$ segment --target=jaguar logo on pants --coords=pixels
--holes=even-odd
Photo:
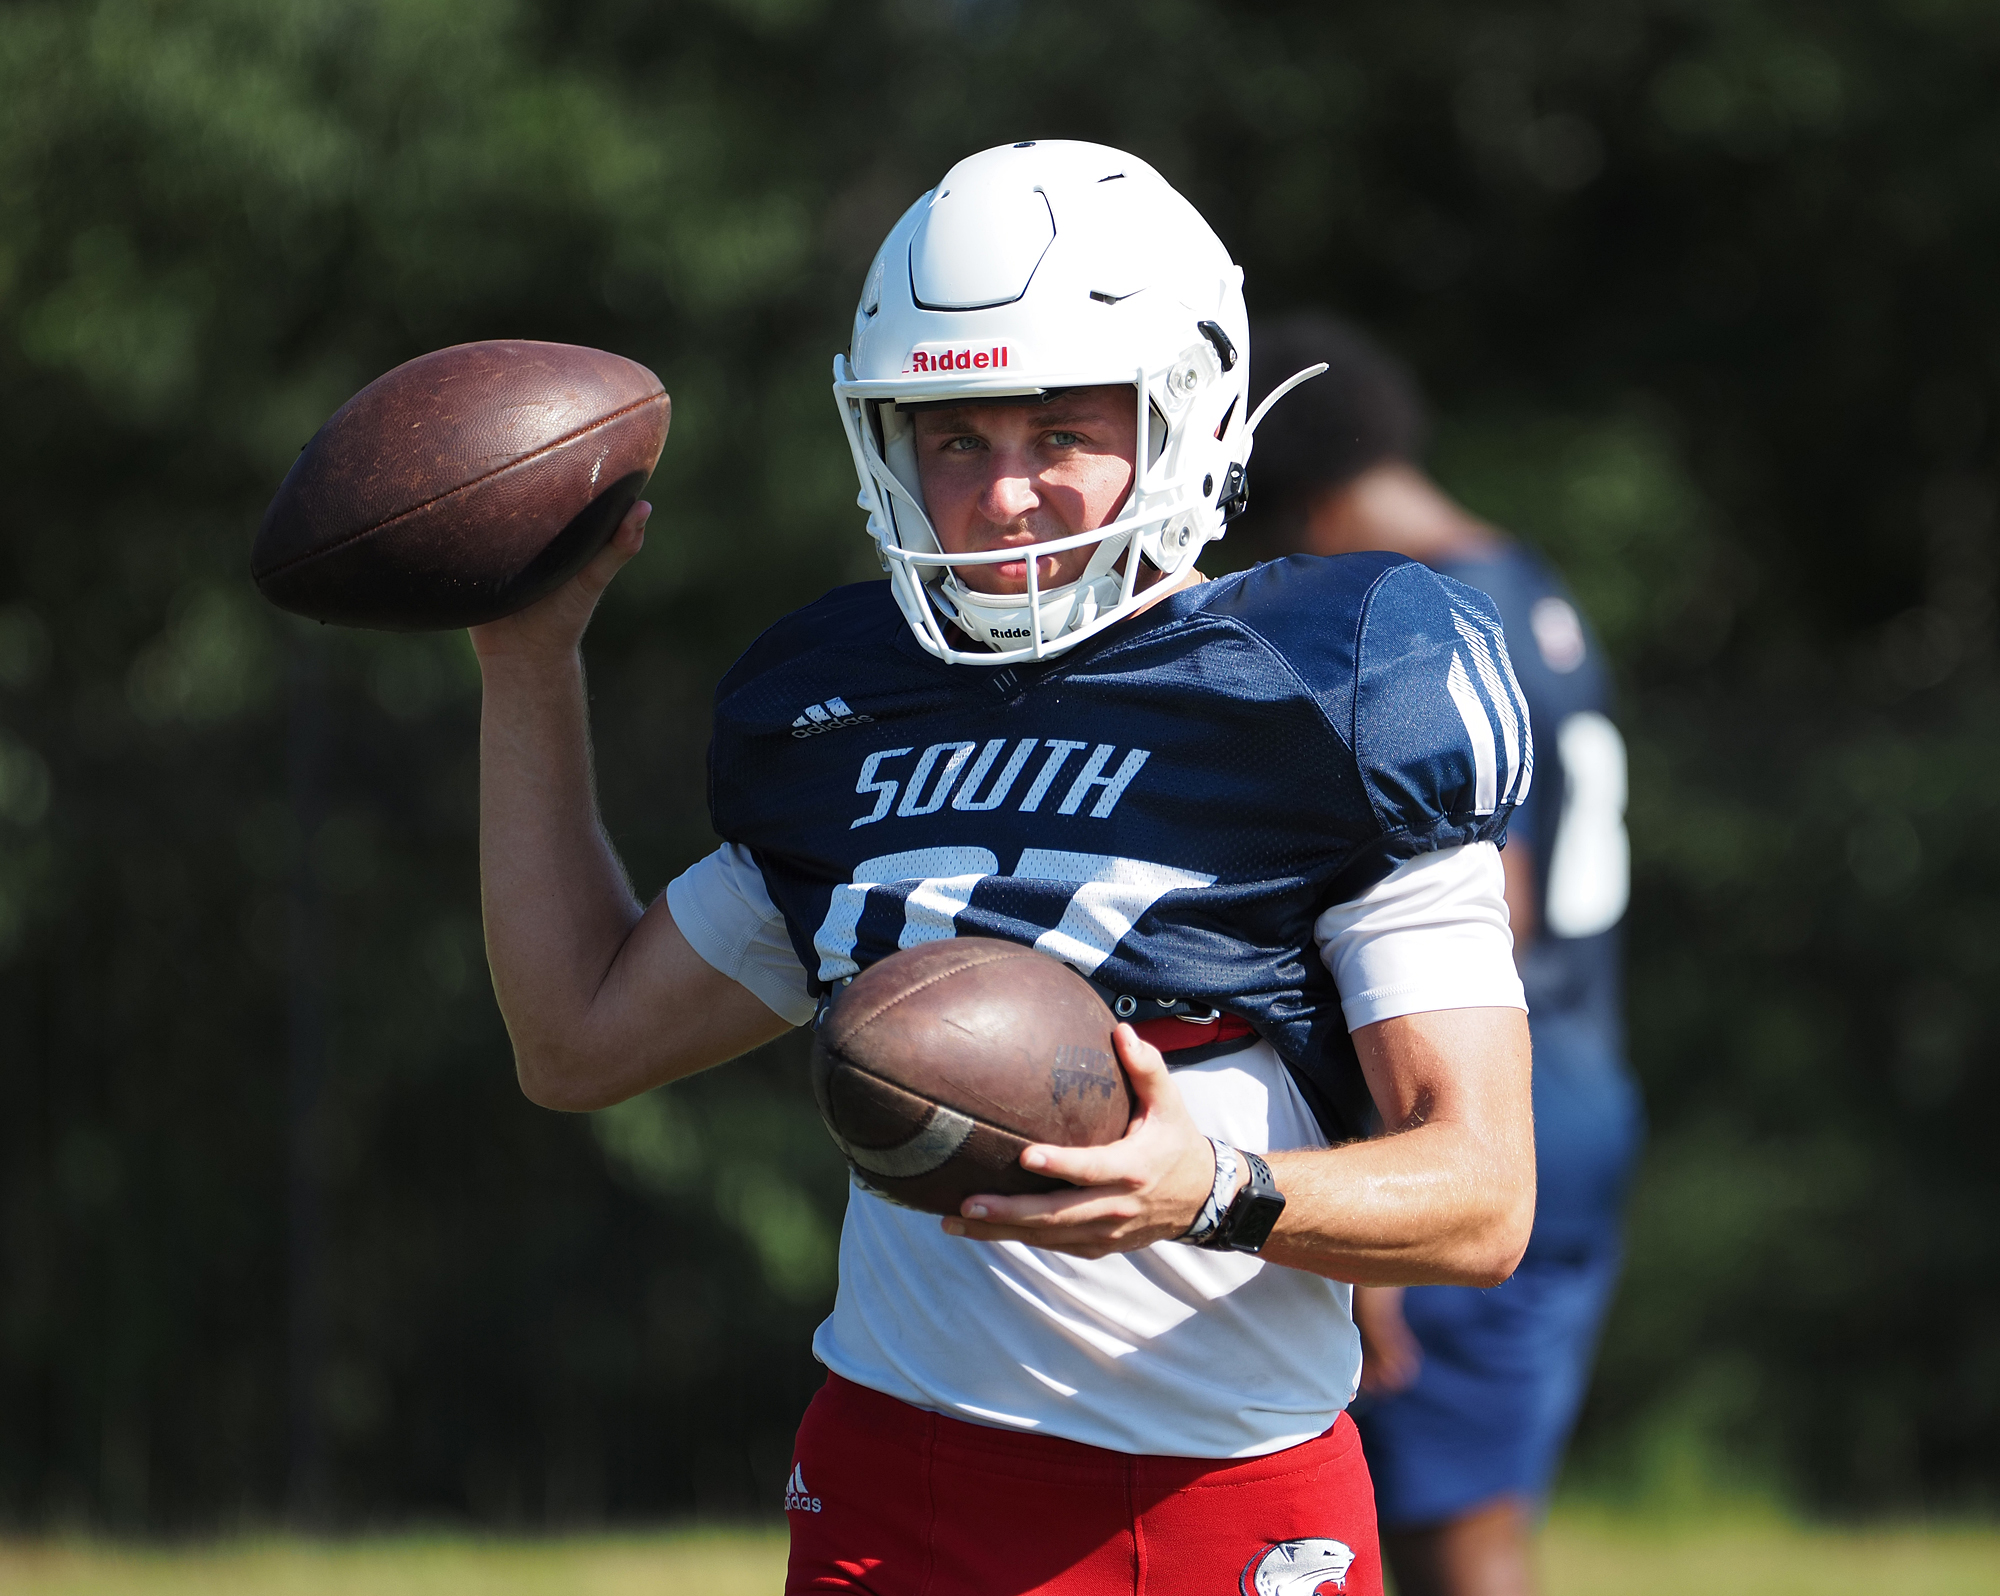
[[[1241,1596],[1323,1596],[1323,1592],[1344,1592],[1347,1574],[1356,1556],[1350,1547],[1340,1541],[1326,1538],[1302,1538],[1271,1544],[1245,1567],[1240,1583]]]

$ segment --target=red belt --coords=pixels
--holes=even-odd
[[[1212,1021],[1200,1022],[1180,1017],[1165,1017],[1138,1023],[1133,1027],[1140,1037],[1164,1054],[1198,1046],[1238,1040],[1254,1034],[1253,1028],[1244,1020],[1233,1014],[1224,1013]]]

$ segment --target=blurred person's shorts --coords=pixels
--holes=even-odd
[[[1619,1275],[1624,1192],[1643,1133],[1643,1114],[1635,1086],[1622,1064],[1584,1028],[1543,1020],[1534,1026],[1538,1203],[1533,1237],[1521,1265],[1506,1283],[1487,1290],[1436,1286],[1407,1289],[1403,1313],[1424,1354],[1417,1383],[1401,1394],[1360,1398],[1353,1408],[1376,1487],[1379,1521],[1387,1529],[1440,1523],[1505,1494],[1540,1500],[1551,1486],[1588,1384],[1598,1339]]]
[[[1402,1299],[1406,1319],[1423,1350],[1423,1366],[1414,1386],[1388,1397],[1362,1397],[1353,1409],[1375,1485],[1379,1523],[1386,1529],[1414,1527],[1448,1520],[1503,1494],[1541,1499],[1553,1480],[1585,1390],[1600,1327],[1618,1276],[1621,1253],[1615,1232],[1598,1249],[1532,1253],[1508,1282],[1489,1290],[1448,1287],[1410,1287]]]

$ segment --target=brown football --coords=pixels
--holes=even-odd
[[[1058,1189],[1064,1182],[1022,1169],[1018,1156],[1030,1142],[1086,1147],[1116,1141],[1129,1125],[1133,1099],[1113,1047],[1114,1018],[1094,989],[1067,965],[1015,942],[967,937],[924,943],[884,958],[858,975],[829,1007],[814,1036],[812,1078],[817,1107],[861,1182],[904,1206],[955,1215],[966,1197],[979,1193],[1018,1194]]]
[[[264,596],[282,608],[323,622],[392,630],[452,629],[495,619],[524,607],[571,577],[605,544],[651,474],[667,435],[671,404],[655,374],[629,359],[592,348],[527,341],[489,341],[442,349],[397,367],[356,394],[305,445],[266,513],[252,551],[252,574]]]

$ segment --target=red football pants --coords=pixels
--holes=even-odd
[[[1382,1578],[1371,1484],[1354,1426],[1345,1415],[1313,1441],[1258,1458],[1225,1461],[1121,1454],[1047,1436],[977,1426],[908,1405],[833,1375],[814,1398],[801,1425],[785,1499],[792,1540],[786,1593],[831,1592],[884,1596],[1382,1596]]]

